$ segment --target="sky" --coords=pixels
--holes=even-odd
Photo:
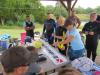
[[[78,1],[75,7],[82,6],[80,7],[86,8],[90,7],[93,8],[97,8],[95,7],[100,6],[100,0],[78,0]],[[41,1],[41,2],[44,6],[51,5],[55,6],[56,2],[54,1]]]

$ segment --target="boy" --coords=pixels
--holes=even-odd
[[[34,27],[32,20],[31,22],[31,17],[30,16],[26,16],[26,20],[24,26],[24,27],[26,31],[26,36],[29,36],[33,38],[34,40],[34,33],[35,25]]]
[[[36,48],[32,46],[28,46],[27,48],[31,53],[33,56],[32,55],[33,60],[31,64],[30,63],[29,68],[26,74],[24,75],[29,75],[38,74],[42,74],[43,73],[42,68],[35,62],[37,61],[39,57],[38,56],[37,49]]]
[[[12,47],[7,50],[4,52],[3,53],[1,57],[1,63],[3,67],[4,70],[3,75],[21,75],[25,74],[29,67],[29,65],[33,59],[32,58],[31,54],[26,48],[19,46],[14,46],[16,47]]]

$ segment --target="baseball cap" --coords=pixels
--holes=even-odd
[[[19,46],[14,46],[16,47],[12,47],[7,50],[4,52],[3,53],[1,57],[1,63],[6,73],[14,72],[13,71],[14,69],[20,67],[21,66],[25,66],[29,65],[32,61],[32,54],[30,53],[31,52],[26,49],[26,48]]]

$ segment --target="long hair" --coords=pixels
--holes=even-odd
[[[65,18],[62,16],[60,16],[57,21],[58,24],[62,26],[63,24],[64,26]]]

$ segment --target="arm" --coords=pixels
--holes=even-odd
[[[35,26],[32,22],[32,27],[29,28],[31,29],[35,29]]]
[[[98,33],[100,36],[100,23],[98,23]]]
[[[26,23],[24,22],[23,24],[23,28],[26,30],[28,30],[27,26],[26,28]]]
[[[82,30],[82,34],[83,33],[87,35],[88,34],[87,25],[88,24],[85,24]]]
[[[67,37],[63,36],[57,36],[53,34],[54,37],[58,39],[65,39]]]
[[[63,41],[54,43],[54,45],[63,44],[67,44],[73,40],[74,38],[75,37],[71,35],[68,37]]]
[[[54,27],[55,29],[57,25],[55,21],[54,22]]]
[[[77,16],[77,21],[78,25],[77,27],[78,29],[81,24],[81,22],[79,18]]]
[[[44,24],[43,29],[43,33],[42,33],[43,35],[46,29],[45,24],[44,22]]]

